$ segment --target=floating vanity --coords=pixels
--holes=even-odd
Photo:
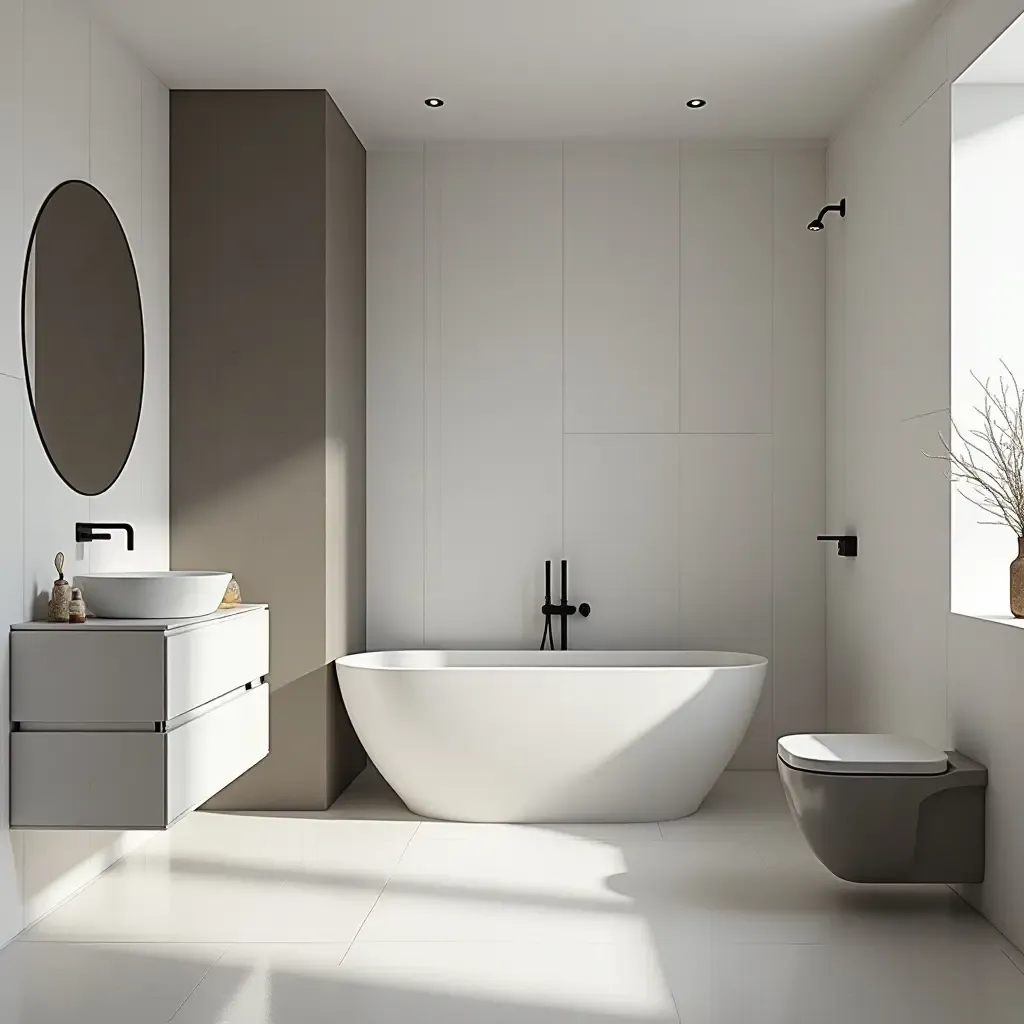
[[[166,829],[269,754],[269,613],[265,605],[241,605],[194,619],[89,619],[83,626],[29,622],[11,627],[11,827],[37,829]]]

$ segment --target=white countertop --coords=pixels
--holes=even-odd
[[[154,631],[167,632],[194,627],[221,619],[257,610],[265,610],[269,606],[265,604],[240,604],[229,608],[220,609],[208,615],[199,617],[171,619],[130,619],[88,618],[84,624],[54,623],[43,621],[31,621],[11,625],[11,630],[42,631]]]

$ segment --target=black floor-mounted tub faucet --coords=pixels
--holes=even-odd
[[[589,616],[592,607],[587,603],[582,603],[577,607],[567,603],[567,560],[563,559],[561,563],[561,595],[559,604],[553,605],[551,599],[551,560],[545,561],[545,600],[541,610],[545,618],[545,625],[541,647],[542,651],[550,641],[550,649],[554,651],[552,617],[561,618],[560,645],[562,651],[568,650],[568,618],[578,613],[585,618]]]

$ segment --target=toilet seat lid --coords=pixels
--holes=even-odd
[[[821,734],[788,735],[778,740],[778,755],[785,763],[795,768],[822,773],[884,775],[927,775],[940,774],[946,771],[948,762],[945,752],[915,738],[883,734]]]

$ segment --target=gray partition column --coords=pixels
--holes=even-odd
[[[366,762],[348,720],[334,679],[333,658],[365,648],[365,151],[330,97],[322,91],[202,91],[171,93],[171,566],[222,567],[235,573],[245,599],[271,605],[271,755],[216,799],[218,808],[295,809],[328,806]]]

